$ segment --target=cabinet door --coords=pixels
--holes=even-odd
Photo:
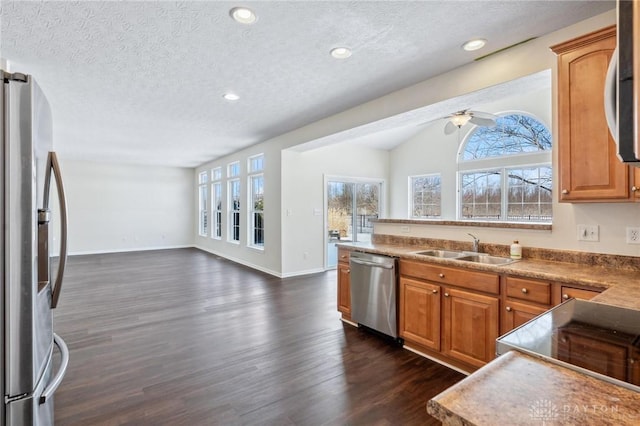
[[[495,341],[498,336],[499,327],[498,322],[498,312],[499,302],[497,297],[481,295],[457,289],[445,288],[442,319],[444,324],[444,342],[443,353],[451,357],[473,366],[480,367],[495,358]]]
[[[506,333],[515,328],[520,326],[539,315],[547,311],[549,308],[524,303],[507,300],[505,303],[505,307],[502,313],[502,334]]]
[[[635,201],[640,201],[640,166],[636,166],[638,167],[632,167],[633,172],[634,170],[633,177],[633,181],[631,191],[632,189],[632,197],[633,195]],[[640,136],[637,137],[640,138]],[[640,100],[639,103],[640,105]]]
[[[338,263],[337,270],[338,283],[337,286],[338,311],[340,311],[346,319],[350,319],[351,309],[350,279],[350,269],[348,264],[342,263]]]
[[[558,54],[559,161],[560,183],[560,201],[592,201],[629,200],[629,167],[618,160],[616,156],[616,144],[609,132],[604,113],[604,93],[605,79],[610,59],[616,46],[615,25],[553,47],[553,51]]]
[[[585,300],[589,300],[598,295],[600,292],[595,290],[591,290],[575,288],[567,286],[561,286],[561,303],[572,298],[580,299]]]
[[[559,330],[558,334],[557,355],[559,360],[624,381],[627,379],[628,347],[594,339],[591,337],[582,336],[565,330]]]
[[[629,359],[629,370],[628,372],[629,376],[628,381],[633,384],[640,386],[640,350],[634,348]]]
[[[433,284],[404,277],[400,277],[400,336],[408,340],[438,351],[440,350],[440,316],[441,312],[440,308],[441,304],[440,289],[439,285]]]

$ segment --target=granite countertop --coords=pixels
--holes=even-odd
[[[510,351],[494,360],[466,378],[429,401],[427,405],[428,412],[445,424],[458,425],[508,424],[555,425],[575,424],[586,425],[640,425],[640,393],[517,351]],[[640,272],[626,269],[533,259],[525,259],[509,264],[497,266],[417,255],[416,251],[426,250],[430,248],[423,246],[373,243],[365,244],[351,244],[345,243],[338,246],[358,251],[362,251],[433,263],[572,284],[583,285],[605,289],[591,301],[640,310]]]
[[[460,425],[505,425],[509,424],[528,425],[640,425],[640,394],[633,391],[515,351],[510,351],[480,369],[462,381],[441,393],[427,403],[427,411],[445,424]]]
[[[432,263],[465,268],[551,281],[588,286],[606,290],[592,301],[640,310],[640,272],[599,266],[594,266],[565,262],[558,262],[534,259],[523,259],[510,264],[500,265],[481,264],[451,259],[432,257],[415,254],[416,252],[429,249],[432,247],[405,245],[370,243],[338,243],[338,246],[357,251],[361,251]]]

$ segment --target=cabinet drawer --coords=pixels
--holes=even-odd
[[[338,261],[341,262],[345,263],[349,263],[350,259],[350,255],[351,251],[347,249],[343,248],[339,248],[338,251]]]
[[[488,273],[448,267],[405,260],[401,260],[399,269],[401,275],[409,276],[423,279],[442,284],[448,284],[469,289],[495,294],[499,294],[499,278],[497,274]]]
[[[589,300],[598,295],[601,291],[595,290],[582,289],[566,286],[561,286],[561,295],[562,301],[569,300],[567,299],[573,298],[585,300]]]
[[[510,277],[506,277],[506,293],[507,297],[543,304],[547,305],[551,305],[551,284],[541,281],[517,278]]]

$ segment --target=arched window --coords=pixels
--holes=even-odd
[[[459,194],[459,218],[465,220],[521,222],[552,222],[552,174],[551,159],[552,137],[545,125],[531,116],[520,113],[511,113],[499,117],[494,127],[476,127],[468,135],[460,150],[458,164],[460,189]]]

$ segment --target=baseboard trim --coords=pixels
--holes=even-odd
[[[192,244],[187,245],[177,245],[167,246],[149,247],[131,248],[111,249],[101,250],[79,251],[68,252],[69,256],[87,255],[98,254],[109,254],[113,253],[134,252],[150,251],[161,250],[178,249],[187,248],[192,248],[196,247]]]
[[[471,373],[460,368],[452,365],[448,363],[417,350],[406,345],[404,345],[403,348],[416,354],[431,360],[437,363],[456,371],[465,375],[470,375]]]
[[[206,247],[195,244],[194,248],[207,252],[234,262],[268,274],[279,278],[283,278],[282,274],[276,271],[257,265],[245,261],[216,251]]]

